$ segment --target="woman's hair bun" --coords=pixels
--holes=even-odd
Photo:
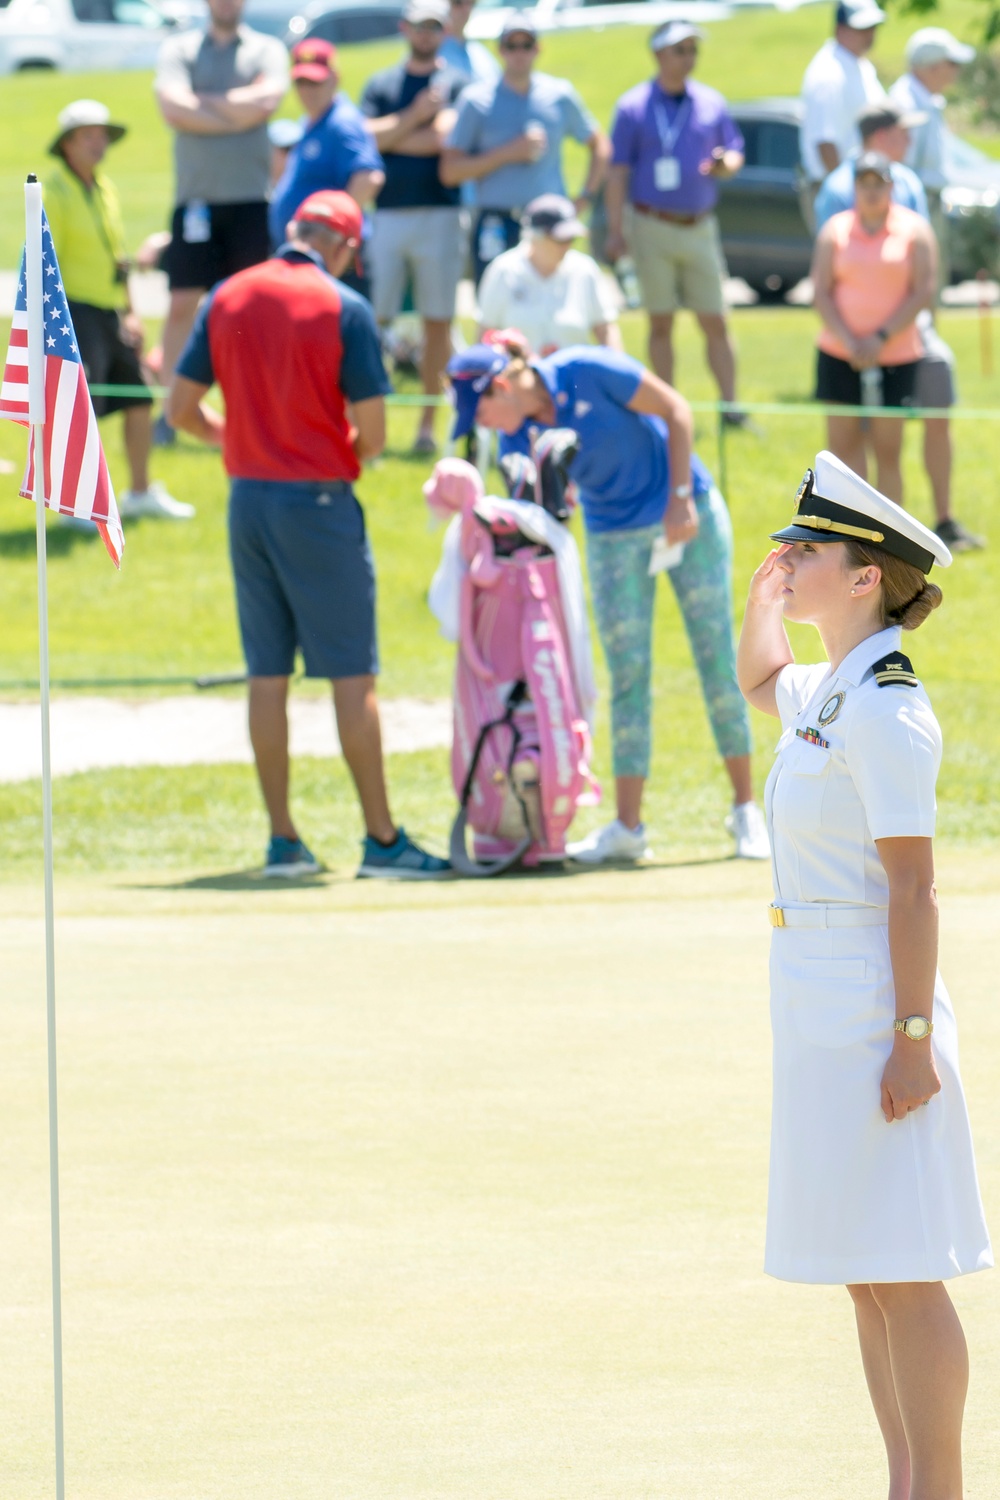
[[[894,622],[900,624],[904,630],[914,630],[925,621],[932,611],[940,606],[943,597],[941,589],[935,584],[925,580],[921,589],[904,606],[893,612]]]

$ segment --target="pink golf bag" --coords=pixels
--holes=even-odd
[[[504,469],[513,493],[507,500],[486,496],[476,468],[460,459],[442,459],[423,491],[435,515],[454,514],[430,600],[445,633],[457,639],[452,776],[459,805],[451,836],[450,859],[460,873],[477,876],[499,874],[519,861],[526,865],[563,858],[567,833],[578,806],[600,799],[589,768],[591,751],[588,715],[594,695],[587,629],[575,542],[556,516],[566,519],[565,474],[574,434],[546,433],[543,449],[533,460],[514,455]],[[473,857],[466,848],[466,825],[473,829]]]

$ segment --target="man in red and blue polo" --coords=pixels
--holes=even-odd
[[[297,833],[289,808],[288,683],[299,648],[307,676],[331,679],[341,747],[358,791],[366,829],[360,875],[415,879],[439,877],[451,868],[413,843],[391,818],[386,791],[376,695],[375,575],[363,512],[352,488],[364,461],[378,456],[385,444],[385,395],[389,389],[371,307],[337,278],[351,263],[362,233],[361,211],[344,192],[323,191],[306,198],[289,226],[289,241],[269,260],[221,282],[204,303],[176,371],[168,403],[171,424],[219,447],[230,479],[229,532],[240,628],[249,677],[249,728],[258,774],[271,825],[265,875],[314,874],[321,868]],[[225,397],[224,417],[202,400],[215,382]]]

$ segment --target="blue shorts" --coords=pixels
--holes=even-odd
[[[374,569],[363,512],[348,482],[282,482],[235,478],[231,485],[229,507],[230,549],[243,647],[249,676],[288,676],[293,672],[296,647],[302,650],[306,676],[335,679],[377,674]]]

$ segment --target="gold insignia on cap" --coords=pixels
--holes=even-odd
[[[797,524],[811,528],[870,541],[874,543],[882,543],[885,538],[883,532],[857,527],[824,517],[816,516],[797,515],[795,519]]]
[[[809,467],[805,473],[796,494],[795,501],[796,513],[804,497],[811,492],[815,481],[814,471]]]

